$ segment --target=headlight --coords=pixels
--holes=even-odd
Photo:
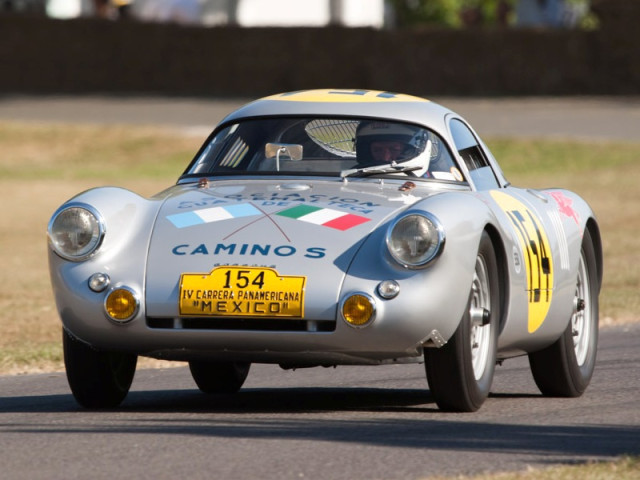
[[[444,246],[445,240],[444,230],[437,219],[432,215],[425,213],[410,214],[400,218],[393,223],[388,231],[386,241],[389,252],[396,261],[407,268],[420,268],[426,266],[440,255]]]
[[[51,246],[58,255],[68,260],[79,261],[86,259],[100,246],[105,232],[104,225],[98,213],[88,205],[82,204],[71,204],[60,209],[53,216],[48,226],[48,234]]]

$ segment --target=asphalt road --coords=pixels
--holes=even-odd
[[[603,329],[598,360],[590,388],[578,399],[543,398],[536,389],[524,357],[506,362],[497,371],[491,396],[479,412],[471,414],[449,414],[438,411],[429,394],[422,365],[348,367],[284,371],[275,366],[254,365],[244,387],[238,395],[208,396],[197,392],[186,367],[137,371],[132,390],[120,409],[107,411],[80,410],[69,393],[64,373],[0,377],[0,477],[4,479],[144,478],[287,479],[416,479],[438,474],[469,474],[490,471],[521,470],[532,467],[610,459],[623,454],[640,454],[640,410],[637,397],[640,387],[640,325]]]
[[[491,397],[479,412],[472,414],[448,414],[439,412],[429,395],[422,365],[281,371],[277,366],[254,366],[242,391],[236,396],[208,396],[198,393],[185,367],[138,371],[131,393],[119,410],[89,411],[78,408],[71,396],[63,373],[0,377],[0,479],[144,478],[305,479],[416,479],[438,474],[473,474],[485,471],[522,470],[526,468],[613,458],[623,454],[640,454],[640,409],[637,398],[640,387],[640,325],[603,329],[595,377],[583,398],[555,399],[541,397],[531,377],[526,359],[514,359],[498,368]],[[639,141],[640,98],[549,99],[436,99],[466,117],[482,135],[527,136]],[[0,120],[44,122],[146,124],[180,129],[187,133],[204,137],[218,120],[245,101],[238,100],[88,97],[0,97]]]
[[[482,136],[574,138],[579,139],[640,141],[640,97],[567,97],[555,98],[433,98],[466,118]],[[193,98],[124,97],[95,96],[44,96],[40,97],[0,96],[0,120],[41,121],[79,123],[115,123],[146,124],[174,128],[205,137],[224,116],[251,99],[226,100]]]

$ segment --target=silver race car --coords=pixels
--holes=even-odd
[[[195,383],[204,393],[231,393],[239,391],[253,363],[274,363],[286,368],[424,362],[431,397],[443,411],[476,411],[489,395],[496,364],[512,357],[528,355],[533,376],[543,395],[573,397],[583,394],[594,370],[598,335],[598,301],[603,265],[599,228],[591,208],[575,193],[560,189],[533,190],[511,187],[488,148],[464,119],[436,103],[407,95],[365,90],[315,90],[280,94],[257,100],[230,114],[217,126],[175,185],[149,199],[120,188],[95,188],[70,199],[53,214],[48,226],[50,274],[63,330],[64,357],[69,384],[78,404],[93,408],[118,406],[128,393],[139,356],[188,362]]]

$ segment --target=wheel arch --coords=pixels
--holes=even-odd
[[[484,229],[489,236],[496,255],[498,270],[498,278],[500,302],[500,314],[498,334],[500,334],[505,323],[508,309],[507,306],[507,301],[509,294],[509,277],[508,260],[505,247],[501,237],[496,227],[491,224],[487,224]]]
[[[590,217],[586,223],[585,229],[589,234],[591,238],[596,259],[596,266],[597,272],[596,272],[598,283],[598,294],[602,285],[604,271],[603,273],[604,265],[602,240],[598,223],[593,217]]]

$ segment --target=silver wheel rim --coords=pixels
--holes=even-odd
[[[485,309],[490,312],[491,311],[490,298],[490,289],[487,268],[483,257],[479,256],[477,258],[472,287],[471,303],[470,308],[470,316],[472,320],[471,327],[471,349],[472,365],[475,379],[480,380],[485,372],[489,355],[491,339],[491,324],[481,325],[473,321],[474,316],[473,312],[479,309]]]
[[[572,334],[576,359],[579,366],[584,365],[588,354],[591,336],[591,318],[592,314],[591,309],[590,292],[588,274],[583,253],[580,258],[574,303],[574,312],[571,319]]]

